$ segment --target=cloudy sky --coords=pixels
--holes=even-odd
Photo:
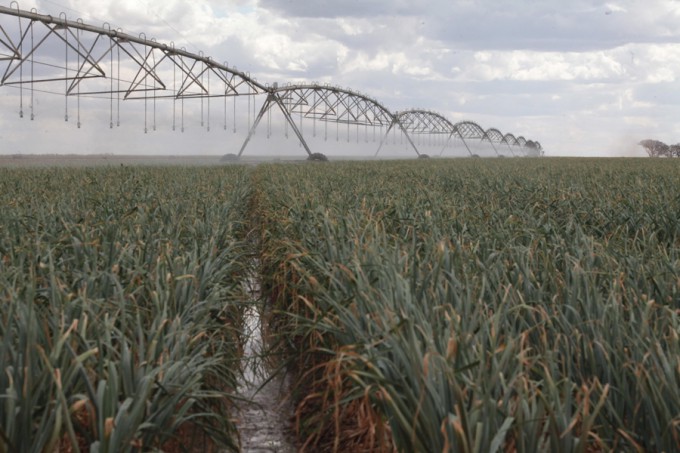
[[[172,42],[193,52],[200,52],[249,72],[261,82],[314,81],[352,88],[371,95],[393,111],[416,107],[434,110],[454,121],[466,119],[542,142],[548,155],[645,155],[636,142],[651,137],[670,143],[680,143],[680,0],[314,0],[22,0],[21,9],[37,8],[40,13],[57,15],[64,10],[70,18],[80,17],[96,26],[105,21],[133,35],[141,32],[162,42]],[[6,129],[16,127],[4,108],[0,113]]]

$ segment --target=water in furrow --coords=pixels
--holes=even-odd
[[[239,406],[237,426],[240,434],[242,451],[256,453],[289,453],[297,451],[294,445],[290,422],[293,411],[291,403],[286,399],[290,389],[290,383],[285,373],[271,374],[275,371],[266,359],[266,341],[263,332],[263,307],[259,282],[255,276],[251,274],[246,283],[251,302],[245,310],[243,324],[244,343],[241,364],[242,376],[239,380],[237,394],[242,400]]]

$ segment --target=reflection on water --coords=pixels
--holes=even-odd
[[[290,421],[293,410],[290,402],[285,400],[291,386],[283,372],[271,378],[272,369],[263,358],[264,344],[262,330],[262,307],[259,303],[259,283],[252,277],[247,283],[253,304],[247,307],[244,314],[243,328],[245,341],[241,366],[243,376],[239,381],[237,393],[245,401],[240,404],[237,424],[240,433],[242,452],[272,452],[287,453],[297,451],[292,438]]]

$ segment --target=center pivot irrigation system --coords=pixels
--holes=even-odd
[[[291,129],[309,156],[313,154],[305,137],[303,121],[311,122],[312,135],[334,136],[339,139],[341,128],[348,136],[355,130],[358,142],[361,128],[365,137],[378,134],[380,140],[376,157],[389,139],[389,134],[398,132],[417,155],[422,156],[419,145],[440,146],[440,156],[455,142],[462,143],[469,155],[473,155],[473,144],[489,143],[497,156],[506,149],[513,155],[543,155],[543,150],[539,142],[503,133],[493,128],[485,130],[471,120],[453,123],[436,112],[419,109],[392,112],[376,99],[353,90],[325,84],[265,84],[225,62],[219,63],[201,53],[195,54],[169,44],[160,43],[141,34],[134,37],[106,24],[100,27],[85,24],[82,20],[68,20],[64,12],[57,17],[23,10],[13,1],[9,8],[0,5],[0,86],[16,87],[19,92],[19,116],[24,117],[26,108],[32,121],[35,117],[35,94],[43,92],[62,95],[64,99],[64,119],[69,122],[75,111],[77,127],[81,127],[81,100],[97,99],[108,103],[109,128],[120,126],[121,101],[137,100],[144,103],[144,131],[156,130],[157,111],[169,115],[168,102],[172,104],[172,130],[184,130],[185,111],[197,112],[200,102],[200,125],[210,131],[212,111],[219,110],[222,129],[236,132],[237,112],[244,117],[244,102],[237,103],[237,98],[247,99],[248,133],[238,153],[241,157],[258,126],[266,116],[268,138],[271,134],[272,111],[277,109],[283,114],[286,137]],[[255,99],[259,96],[266,97],[257,113]]]

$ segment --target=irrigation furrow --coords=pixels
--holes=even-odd
[[[241,402],[238,409],[238,419],[237,424],[240,435],[242,451],[254,453],[287,453],[296,451],[291,432],[290,421],[293,410],[291,403],[286,398],[290,388],[290,383],[286,373],[275,373],[275,369],[267,359],[267,342],[263,330],[263,308],[259,280],[252,274],[245,280],[250,301],[243,315],[243,333],[244,342],[241,363],[242,375],[238,382],[237,393]]]

